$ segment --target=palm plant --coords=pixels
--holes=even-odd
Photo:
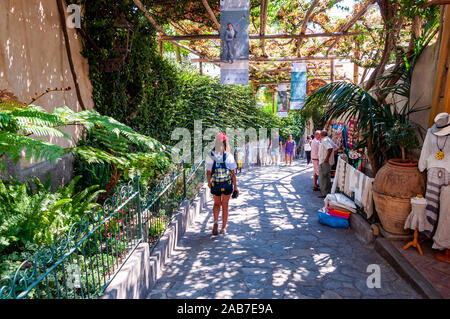
[[[325,85],[308,98],[305,107],[305,112],[311,112],[312,109],[325,107],[324,118],[328,120],[339,118],[346,121],[352,118],[356,119],[356,130],[360,132],[360,141],[356,148],[367,148],[369,160],[374,174],[378,171],[387,159],[399,157],[406,158],[407,152],[419,146],[415,130],[422,134],[423,128],[410,120],[410,115],[416,112],[423,111],[430,107],[419,108],[411,104],[409,99],[413,69],[420,55],[438,31],[435,23],[430,23],[425,26],[421,36],[416,40],[413,54],[409,56],[404,55],[404,63],[399,64],[385,75],[379,78],[379,87],[370,92],[357,85],[351,83],[340,81]],[[407,134],[399,134],[399,129],[407,129]]]

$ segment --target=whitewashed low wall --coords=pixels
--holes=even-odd
[[[103,295],[99,299],[146,299],[156,282],[162,276],[162,267],[169,259],[172,255],[177,243],[201,211],[206,207],[208,188],[206,183],[199,191],[192,202],[184,201],[180,206],[159,242],[150,255],[150,246],[146,243],[140,244],[125,263],[105,290]]]

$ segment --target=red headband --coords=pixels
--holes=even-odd
[[[219,133],[217,136],[217,138],[219,138],[223,141],[227,141],[227,137],[225,133]]]

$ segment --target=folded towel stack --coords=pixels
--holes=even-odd
[[[336,209],[330,208],[332,207],[327,207],[325,212],[332,216],[345,219],[349,219],[351,212],[349,211],[344,211]]]

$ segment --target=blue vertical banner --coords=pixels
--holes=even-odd
[[[299,110],[303,108],[305,104],[306,98],[306,63],[302,62],[303,63],[293,63],[291,67],[291,85],[290,108],[292,110]]]
[[[249,85],[249,26],[250,0],[220,0],[221,15],[220,20],[221,26],[220,30],[221,46],[221,71],[220,78],[222,84],[236,84]]]

